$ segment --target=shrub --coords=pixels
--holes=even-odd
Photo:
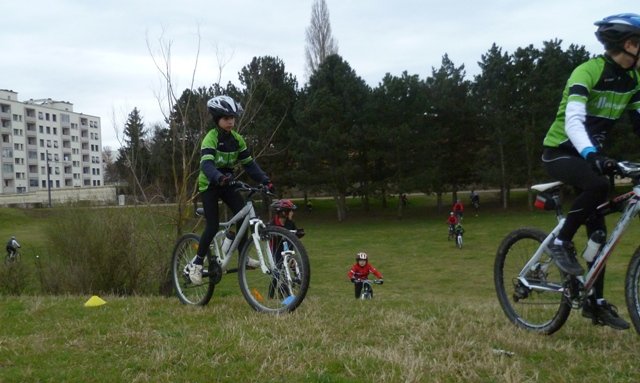
[[[82,294],[93,293],[127,295],[157,293],[167,268],[164,263],[169,264],[171,243],[168,235],[162,235],[162,230],[158,230],[162,225],[157,223],[159,216],[153,215],[149,209],[141,208],[106,209],[85,209],[73,207],[59,211],[57,221],[49,227],[48,234],[50,245],[48,249],[49,255],[46,262],[41,262],[39,273],[43,292],[52,293],[75,293]]]

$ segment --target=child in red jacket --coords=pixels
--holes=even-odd
[[[359,252],[356,256],[356,262],[351,268],[347,275],[350,280],[355,284],[355,299],[359,298],[363,285],[362,280],[367,279],[369,274],[372,273],[379,279],[381,284],[383,283],[383,275],[374,267],[368,262],[368,255],[363,252]]]

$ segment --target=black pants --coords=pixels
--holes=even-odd
[[[358,299],[359,299],[363,288],[364,283],[362,282],[357,282],[353,285],[355,285],[355,298]],[[373,299],[373,291],[371,291],[371,296]]]
[[[551,177],[577,189],[578,194],[566,217],[565,222],[558,235],[558,239],[570,242],[581,225],[585,224],[588,237],[597,230],[603,230],[606,234],[606,228],[604,216],[595,214],[597,206],[606,201],[609,192],[610,182],[608,178],[597,173],[586,160],[576,154],[555,148],[545,148],[542,157],[543,164],[545,169]],[[604,268],[594,286],[596,298],[602,298],[604,291],[604,277],[605,272]],[[589,267],[593,266],[590,262]]]
[[[219,229],[219,200],[221,200],[231,209],[234,214],[238,213],[244,206],[245,202],[242,196],[232,187],[212,187],[201,193],[200,197],[203,205],[206,222],[205,228],[201,236],[197,255],[204,258],[215,235]]]

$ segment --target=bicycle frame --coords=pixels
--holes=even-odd
[[[268,265],[265,261],[265,256],[262,252],[259,243],[259,229],[266,227],[262,220],[256,216],[255,210],[252,200],[248,199],[244,207],[228,221],[219,223],[220,230],[216,233],[211,244],[217,259],[223,270],[227,270],[227,268],[235,250],[239,248],[240,242],[245,238],[250,225],[255,229],[251,233],[251,238],[256,247],[261,269],[263,273],[269,273],[270,269],[269,265],[273,266],[276,264],[270,251],[267,257]],[[222,254],[222,248],[221,244],[225,237],[225,232],[242,220],[239,230],[226,253]]]
[[[594,260],[593,266],[587,271],[585,275],[575,277],[582,285],[582,289],[587,292],[591,290],[592,287],[614,249],[633,219],[640,211],[640,185],[635,185],[631,192],[626,193],[615,198],[625,201],[625,205],[622,210],[622,214],[615,226],[608,239],[598,252]],[[565,219],[558,209],[557,213],[558,223],[537,249],[532,257],[526,264],[519,274],[518,279],[526,287],[534,290],[553,291],[562,293],[566,290],[563,286],[535,285],[530,284],[525,277],[528,271],[532,270],[539,265],[539,261],[550,243],[555,239],[564,223]],[[602,212],[608,202],[599,206],[598,210]],[[541,266],[546,270],[550,265]],[[609,213],[601,213],[606,215]],[[544,190],[535,189],[540,191]]]

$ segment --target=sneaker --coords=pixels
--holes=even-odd
[[[249,257],[248,261],[247,262],[247,268],[250,269],[256,269],[260,267],[261,266],[260,261]]]
[[[584,269],[577,260],[576,255],[576,251],[573,243],[569,241],[566,241],[561,245],[552,244],[547,246],[555,263],[561,271],[574,276],[582,275],[584,273]]]
[[[192,263],[190,263],[185,266],[184,270],[184,274],[188,276],[193,285],[198,285],[202,284],[202,276],[203,266],[201,265],[196,264]]]
[[[582,316],[586,318],[592,319],[592,323],[595,325],[606,325],[618,330],[624,330],[629,329],[630,325],[618,315],[616,307],[604,301],[600,304],[596,304],[590,299],[586,299],[583,305],[582,312]]]

